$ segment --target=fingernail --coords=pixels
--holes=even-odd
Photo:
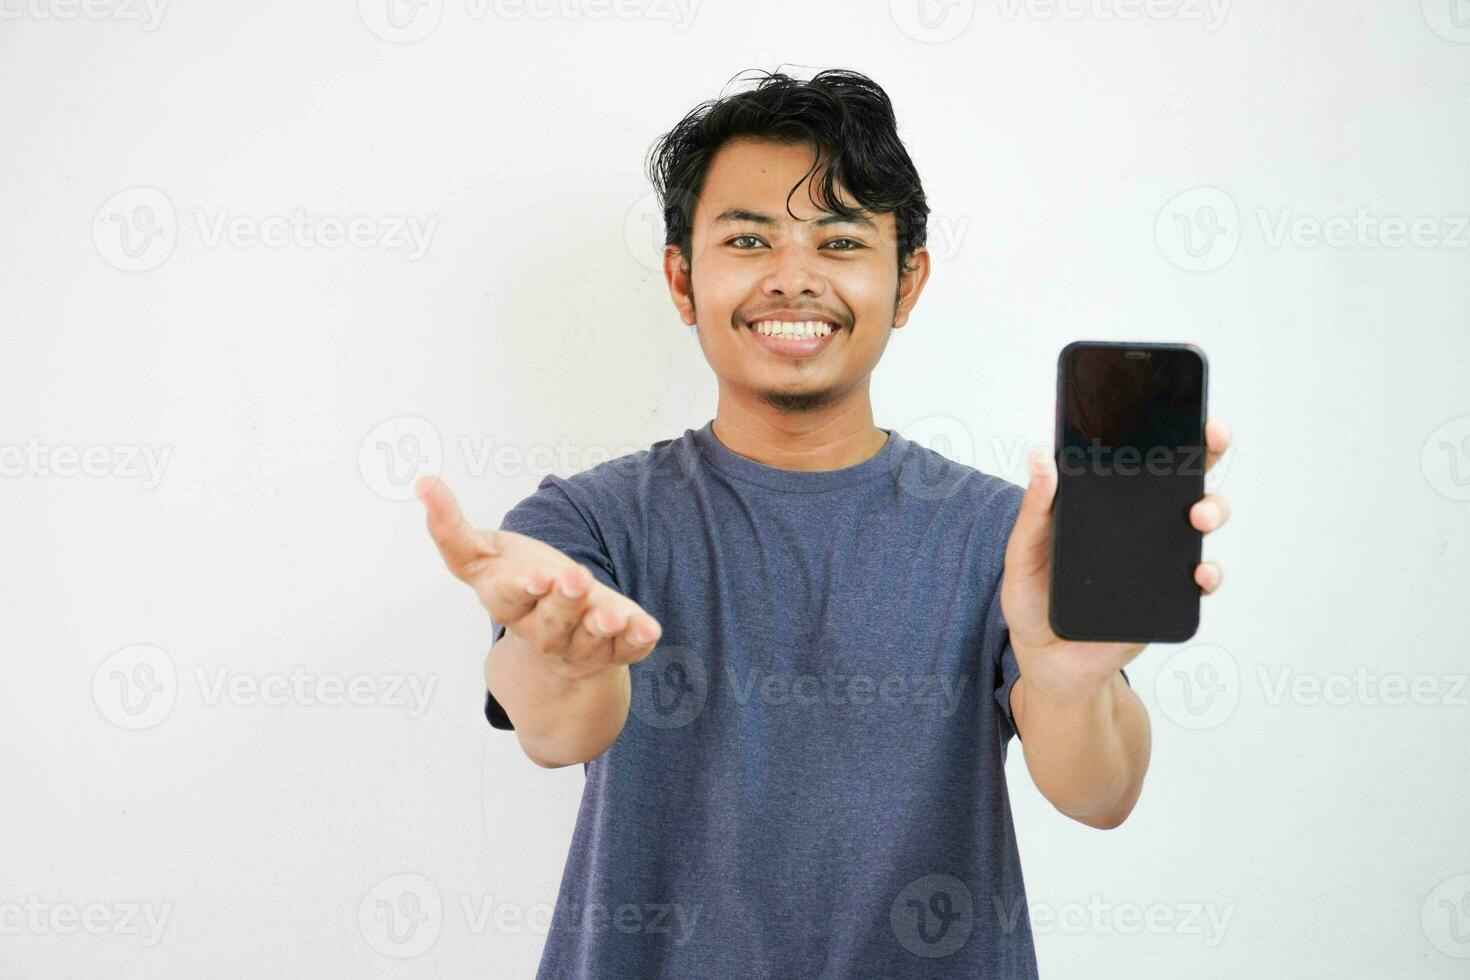
[[[585,593],[580,585],[572,585],[563,580],[560,585],[560,591],[563,596],[569,598],[579,598]]]

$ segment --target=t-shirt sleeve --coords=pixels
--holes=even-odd
[[[1001,713],[1004,724],[1004,734],[1006,741],[1013,733],[1020,740],[1020,734],[1011,707],[1010,699],[1015,683],[1020,678],[1020,668],[1013,648],[1007,635],[1001,654],[997,684],[995,694]],[[1125,669],[1120,668],[1120,673],[1125,681],[1131,688],[1131,682]]]
[[[535,538],[561,551],[574,560],[586,566],[596,579],[609,587],[621,592],[605,542],[599,532],[588,501],[573,484],[563,478],[549,474],[541,480],[536,491],[514,506],[503,519],[499,528]],[[513,730],[514,726],[493,694],[487,690],[485,708],[486,721],[496,729]],[[492,645],[504,635],[506,626],[492,618]]]

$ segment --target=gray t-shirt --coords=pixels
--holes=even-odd
[[[664,632],[653,654],[631,667],[633,695],[626,726],[610,750],[583,765],[587,781],[537,980],[788,978],[1035,978],[1036,963],[1004,771],[1007,743],[1015,731],[1008,700],[1018,669],[999,602],[1004,553],[1023,488],[949,459],[892,431],[876,456],[844,469],[806,473],[764,465],[724,447],[708,425],[566,478],[548,475],[500,526],[546,541],[657,618]],[[512,727],[499,704],[488,695],[485,714],[494,727]]]

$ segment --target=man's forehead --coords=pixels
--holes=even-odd
[[[809,144],[740,138],[727,143],[717,153],[708,170],[696,209],[698,223],[710,225],[743,222],[764,225],[793,222],[789,209],[799,220],[821,226],[845,222],[877,229],[893,216],[860,209],[864,218],[842,219],[825,208],[821,185],[827,169],[821,166],[807,176],[815,158],[815,149]],[[834,182],[833,192],[844,204],[857,207],[840,182]],[[806,176],[806,181],[792,193],[792,188]]]
[[[712,226],[732,224],[752,224],[764,227],[773,227],[781,223],[793,221],[783,207],[777,214],[759,208],[736,206],[720,210],[708,220]],[[867,212],[849,217],[825,211],[809,213],[793,208],[803,223],[818,227],[841,225],[865,228],[876,233],[879,229],[878,222],[884,217]]]

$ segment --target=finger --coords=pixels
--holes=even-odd
[[[1192,506],[1189,513],[1190,523],[1196,529],[1207,533],[1217,529],[1229,520],[1230,512],[1228,500],[1219,493],[1212,492],[1207,494]]]
[[[591,590],[596,581],[588,570],[579,563],[574,563],[556,574],[546,595],[539,601],[533,614],[527,618],[531,623],[530,630],[545,649],[569,649],[577,631],[581,630]]]
[[[579,664],[611,665],[614,646],[612,638],[626,629],[630,615],[634,610],[634,604],[611,589],[594,589],[590,593],[576,628],[571,633],[567,650],[568,659]]]
[[[480,577],[476,582],[476,591],[493,620],[508,627],[515,626],[534,610],[541,598],[550,588],[551,576],[535,568],[520,568]]]
[[[496,531],[482,532],[470,526],[451,491],[437,476],[424,476],[416,482],[415,489],[426,507],[428,529],[448,567],[461,578],[467,577],[479,561],[499,554]]]
[[[653,649],[662,633],[658,623],[635,603],[611,589],[594,590],[582,622],[582,631],[574,634],[572,652],[573,658],[610,664],[634,662],[643,658]]]
[[[1217,420],[1211,420],[1206,423],[1205,429],[1206,445],[1206,473],[1210,470],[1230,446],[1232,437],[1230,430],[1226,424]]]
[[[1037,449],[1028,453],[1030,481],[1022,499],[1018,515],[1007,545],[1006,558],[1006,570],[1022,575],[1035,575],[1046,571],[1050,558],[1052,523],[1051,509],[1057,485],[1056,463],[1045,450]]]
[[[614,639],[613,661],[620,663],[633,663],[643,659],[655,648],[661,636],[661,627],[655,619],[646,613],[640,612],[630,617],[628,627]]]
[[[1219,565],[1213,562],[1203,562],[1196,567],[1194,578],[1196,582],[1206,594],[1212,593],[1218,589],[1223,580],[1223,572]]]

